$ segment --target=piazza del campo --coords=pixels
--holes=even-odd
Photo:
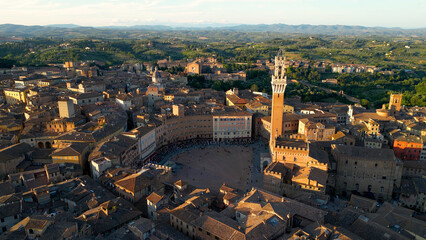
[[[283,19],[272,12],[286,9],[287,19],[298,19],[286,8],[302,4],[297,1],[234,1],[196,1],[185,4],[185,11],[173,11],[174,1],[109,1],[93,3],[78,1],[64,5],[63,1],[25,0],[19,3],[0,4],[0,240],[79,240],[179,240],[183,239],[204,240],[363,240],[426,240],[426,31],[424,27],[415,29],[334,25],[243,24],[233,26],[226,18],[251,12],[237,10],[254,8],[247,20],[256,19],[262,8],[272,3],[277,6],[261,18]],[[2,23],[10,14],[22,12],[38,21],[60,12],[77,23],[97,22],[95,26],[63,24],[29,26]],[[159,17],[151,22],[160,23],[173,15],[170,25],[124,25],[132,15],[135,23],[141,22],[139,15]],[[347,15],[356,7],[343,1],[331,8],[325,0],[311,16],[345,6]],[[224,12],[216,19],[224,22],[211,25],[205,18],[213,16],[219,4]],[[409,10],[412,18],[417,17],[420,6]],[[117,26],[104,26],[105,20],[119,22]],[[43,15],[37,15],[42,6],[47,6]],[[181,26],[188,15],[195,18]],[[398,12],[391,17],[402,19]]]

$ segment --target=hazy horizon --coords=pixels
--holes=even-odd
[[[212,28],[231,27],[245,25],[267,25],[282,24],[292,26],[306,25],[317,26],[346,26],[357,27],[380,28],[398,28],[408,30],[425,29],[426,27],[417,27],[409,28],[411,27],[379,26],[368,26],[360,25],[338,24],[298,24],[276,23],[258,23],[254,24],[238,23],[228,23],[224,24],[211,22],[213,23],[184,23],[180,24],[172,23],[152,23],[129,25],[106,25],[102,26],[86,25],[81,25],[73,23],[54,23],[42,25],[36,24],[30,24],[4,23],[0,23],[0,25],[8,24],[15,25],[19,25],[31,27],[31,26],[54,27],[61,27],[65,28],[82,27],[105,28],[129,28],[139,26],[162,26],[176,28],[185,28],[183,27],[192,28]]]
[[[74,24],[82,26],[104,27],[109,26],[160,25],[175,26],[180,27],[185,25],[195,26],[257,24],[278,24],[299,25],[303,24],[316,25],[342,25],[391,28],[396,27],[407,29],[420,28],[425,28],[426,18],[424,11],[426,7],[426,1],[417,0],[395,1],[378,0],[374,1],[360,0],[348,0],[344,1],[332,0],[266,0],[262,1],[254,0],[182,0],[178,1],[166,0],[97,0],[89,1],[77,0],[73,1],[57,0],[20,0],[15,4],[3,4],[0,16],[0,24],[37,25],[66,24]]]

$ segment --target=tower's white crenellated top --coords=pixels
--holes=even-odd
[[[286,67],[285,61],[286,59],[284,55],[284,52],[281,48],[275,58],[275,68],[274,73],[272,76],[272,82],[271,80],[272,89],[273,93],[284,93],[287,84]]]

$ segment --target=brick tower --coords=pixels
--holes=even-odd
[[[390,110],[392,115],[397,115],[401,109],[401,103],[403,95],[404,94],[391,94],[390,97],[389,105],[388,109]]]
[[[287,84],[286,67],[285,62],[285,58],[283,50],[281,49],[275,58],[275,68],[271,83],[272,87],[272,103],[271,126],[271,136],[270,143],[273,147],[276,137],[283,135],[283,124],[284,102],[284,94]]]

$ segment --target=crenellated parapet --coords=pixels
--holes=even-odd
[[[307,148],[301,147],[297,147],[285,146],[275,145],[275,149],[280,150],[284,150],[299,151],[306,151],[307,153],[308,149]]]
[[[273,79],[271,83],[272,87],[273,94],[278,93],[284,94],[287,84],[287,80],[286,76],[284,80],[281,79],[275,80],[274,81],[274,76]]]
[[[264,172],[265,175],[275,175],[280,177],[281,178],[282,177],[282,173],[278,172],[272,171],[265,169]]]
[[[151,163],[147,163],[145,166],[150,168],[161,169],[168,171],[172,171],[172,168],[167,166],[157,164]]]

